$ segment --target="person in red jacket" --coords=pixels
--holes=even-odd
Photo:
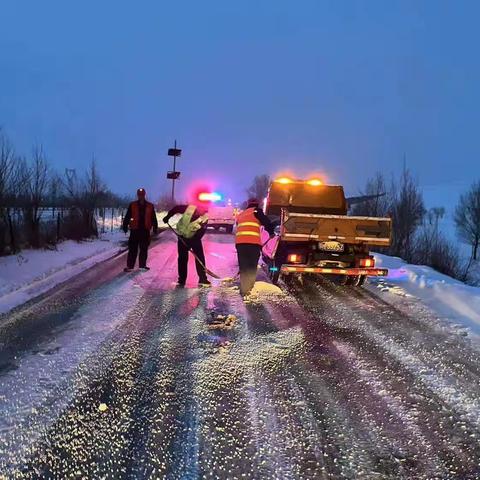
[[[125,234],[130,230],[130,235],[128,244],[127,267],[123,270],[126,272],[132,271],[135,265],[137,255],[139,249],[139,268],[146,271],[150,268],[146,265],[148,253],[148,247],[150,243],[150,232],[153,228],[153,234],[158,234],[158,224],[156,215],[154,205],[146,200],[146,190],[140,187],[137,191],[137,201],[131,202],[129,206],[122,225]]]
[[[240,274],[240,292],[242,296],[248,295],[252,289],[255,283],[257,272],[257,266],[261,251],[261,227],[263,226],[272,238],[274,234],[274,227],[259,205],[259,200],[252,198],[248,200],[246,209],[238,215],[236,220],[237,224],[236,236],[235,241],[238,259]]]

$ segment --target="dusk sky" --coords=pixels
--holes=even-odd
[[[219,189],[243,201],[244,189],[255,174],[274,174],[286,168],[300,176],[320,171],[331,182],[345,184],[349,193],[356,194],[374,171],[399,172],[406,153],[407,162],[423,186],[468,182],[480,176],[480,1],[337,0],[175,1],[0,1],[0,123],[19,153],[29,155],[33,144],[42,144],[50,160],[61,172],[66,167],[84,170],[94,153],[102,175],[113,191],[133,194],[138,186],[144,186],[154,199],[171,188],[165,176],[171,164],[166,152],[176,138],[185,153],[179,163],[182,189],[193,179],[211,180]]]

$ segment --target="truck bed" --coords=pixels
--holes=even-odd
[[[284,209],[282,216],[281,241],[294,241],[298,242],[315,240],[321,242],[334,240],[346,244],[362,244],[380,246],[389,246],[391,242],[391,218],[385,218],[339,215],[329,215],[305,213],[294,213]]]

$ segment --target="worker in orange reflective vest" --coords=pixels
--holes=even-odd
[[[274,237],[274,228],[270,221],[259,206],[259,200],[252,198],[248,200],[246,209],[238,215],[236,221],[237,227],[235,240],[239,266],[240,274],[240,293],[244,296],[248,295],[251,291],[255,283],[257,272],[257,267],[260,256],[262,243],[261,238],[261,227],[263,226],[270,236]]]
[[[130,203],[122,225],[125,234],[130,230],[130,235],[128,244],[127,267],[123,270],[126,272],[132,271],[135,265],[138,251],[139,249],[139,268],[144,271],[148,271],[149,267],[146,265],[148,253],[148,247],[150,243],[150,232],[153,228],[153,234],[158,234],[158,224],[156,215],[154,205],[146,200],[146,190],[140,187],[137,191],[137,201]]]

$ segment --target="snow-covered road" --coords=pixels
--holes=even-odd
[[[282,293],[260,284],[258,301],[244,304],[233,284],[218,282],[209,290],[197,288],[192,262],[187,289],[176,289],[176,244],[168,232],[150,252],[150,273],[123,274],[124,256],[94,266],[52,293],[0,319],[0,478],[50,478],[287,479],[480,478],[480,352],[469,339],[447,328],[427,314],[411,316],[382,300],[369,289],[337,287],[329,282],[292,284]],[[211,234],[204,239],[209,267],[224,277],[233,277],[237,268],[231,235]],[[209,329],[208,318],[218,315],[234,315],[237,320],[231,329]]]

